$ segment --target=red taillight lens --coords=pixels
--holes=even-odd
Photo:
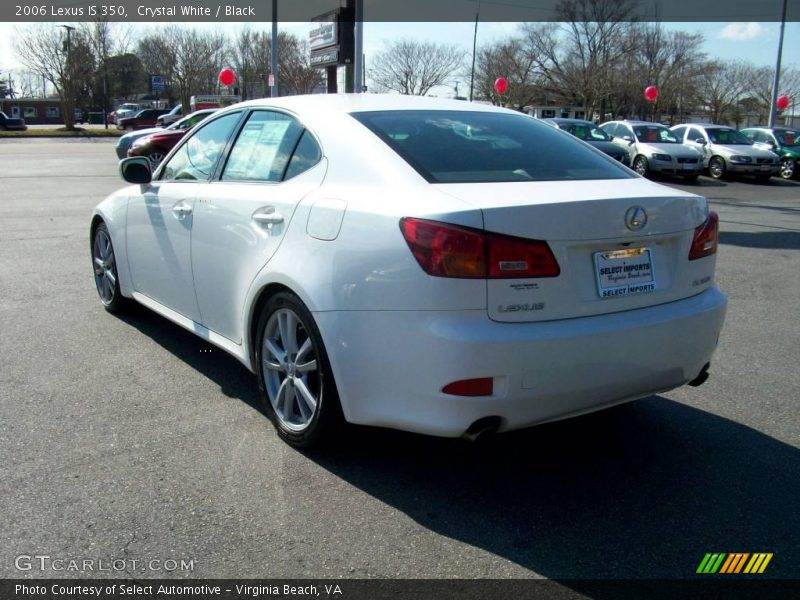
[[[719,221],[717,213],[712,211],[705,222],[695,229],[694,235],[688,258],[690,260],[694,260],[714,254],[717,250],[718,242],[718,225]]]
[[[491,396],[493,393],[493,378],[479,378],[477,379],[462,380],[451,383],[443,387],[442,392],[452,395],[469,397],[486,396]]]
[[[425,272],[433,276],[461,278],[513,278],[554,277],[559,275],[560,269],[547,243],[543,241],[505,236],[438,222],[404,217],[400,222],[401,231],[413,254]]]

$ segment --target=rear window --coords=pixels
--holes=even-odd
[[[404,111],[355,112],[352,116],[376,134],[426,179],[433,183],[446,183],[620,179],[636,177],[612,159],[587,147],[569,135],[524,115],[471,111]]]

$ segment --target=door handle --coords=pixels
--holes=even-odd
[[[282,215],[276,211],[275,207],[271,206],[266,206],[255,211],[252,215],[252,219],[257,223],[264,225],[274,225],[283,223],[284,219]]]
[[[175,217],[180,220],[187,216],[192,214],[193,210],[192,206],[187,202],[182,200],[172,206],[172,211]]]

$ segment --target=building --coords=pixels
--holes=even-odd
[[[31,125],[38,124],[47,124],[60,125],[64,123],[62,112],[61,103],[58,98],[43,99],[9,98],[0,99],[0,110],[12,118],[23,118],[27,124]]]

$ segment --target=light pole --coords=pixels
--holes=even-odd
[[[65,28],[67,33],[66,48],[66,59],[64,84],[63,86],[65,99],[68,99],[67,106],[67,112],[74,112],[73,107],[74,99],[71,94],[72,88],[71,82],[72,75],[71,46],[71,32],[76,28],[69,25],[60,25],[59,27]],[[74,114],[64,116],[65,126],[68,122],[71,123],[74,118]],[[71,130],[72,126],[67,128]]]
[[[272,75],[271,92],[270,97],[277,97],[279,94],[278,67],[278,9],[277,0],[272,0],[272,23],[271,46],[271,67]]]
[[[787,7],[787,0],[783,0],[782,14],[776,68],[773,84],[772,96],[771,100],[769,118],[769,127],[773,129],[775,122],[777,97],[778,97],[781,63],[783,41]]]
[[[476,12],[474,30],[473,40],[472,63],[470,79],[470,84],[469,101],[473,102],[474,80],[475,66],[476,54],[476,50],[477,34],[479,17],[480,7],[480,0],[478,0],[478,7]]]

